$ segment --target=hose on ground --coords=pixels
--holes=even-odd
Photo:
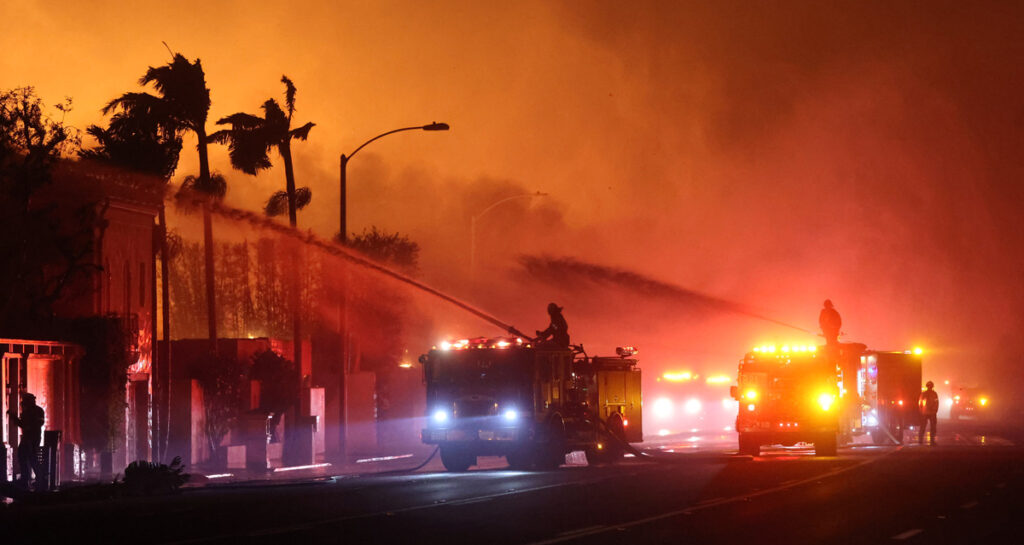
[[[411,468],[399,469],[377,472],[371,472],[360,474],[358,476],[388,475],[409,473],[417,471],[429,464],[439,451],[440,447],[438,445],[423,462],[416,466]]]

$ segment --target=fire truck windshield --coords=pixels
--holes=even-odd
[[[522,364],[521,358],[517,358],[519,350],[500,350],[482,349],[446,352],[430,362],[426,367],[427,381],[435,385],[455,384],[466,386],[474,384],[485,386],[506,386],[526,381],[529,367]]]

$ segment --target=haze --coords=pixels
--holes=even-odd
[[[79,129],[103,120],[98,110],[111,98],[132,89],[146,68],[170,60],[166,47],[203,62],[212,96],[211,122],[237,111],[254,112],[267,97],[280,98],[282,73],[297,83],[297,122],[315,121],[309,141],[294,145],[298,183],[313,188],[313,203],[299,215],[299,226],[329,238],[338,230],[338,157],[385,130],[437,121],[451,124],[450,133],[410,132],[375,142],[349,165],[349,231],[375,226],[408,234],[423,247],[421,277],[529,331],[545,326],[544,306],[551,298],[564,306],[574,340],[605,348],[626,343],[654,346],[653,368],[715,360],[709,371],[730,371],[749,346],[790,336],[792,330],[737,314],[681,308],[652,294],[609,284],[559,286],[522,268],[521,256],[555,256],[619,268],[743,305],[756,313],[812,330],[823,298],[832,298],[844,318],[844,337],[882,350],[925,346],[926,377],[993,383],[1019,376],[1024,300],[1021,205],[1024,33],[1019,3],[864,3],[824,7],[817,3],[423,2],[175,2],[11,2],[0,7],[1,34],[0,88],[31,85],[50,103],[71,95],[76,107],[66,118]],[[230,168],[225,147],[211,147],[213,167],[229,176],[228,204],[255,211],[284,181],[279,164],[254,179]],[[549,196],[512,200],[477,220],[478,269],[475,282],[469,282],[470,219],[500,198],[539,190]],[[188,142],[176,178],[195,172],[195,156]]]

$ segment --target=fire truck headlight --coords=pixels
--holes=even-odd
[[[696,398],[691,398],[686,401],[684,405],[684,409],[687,413],[692,415],[700,412],[702,408],[702,404],[700,400]]]
[[[874,416],[868,416],[866,420],[866,424],[873,427],[878,425],[878,419]]]
[[[515,422],[518,418],[518,412],[514,409],[506,409],[503,414],[504,420],[508,422]]]
[[[819,405],[823,411],[829,411],[835,400],[835,395],[828,393],[822,393],[817,400]]]
[[[655,417],[663,419],[671,417],[673,412],[673,405],[671,400],[667,398],[659,398],[654,401],[652,410]]]
[[[449,416],[448,411],[443,409],[439,409],[434,412],[432,416],[433,422],[437,424],[442,424],[448,421]]]

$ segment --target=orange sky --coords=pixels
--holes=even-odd
[[[769,7],[751,3],[608,2],[288,2],[99,2],[11,1],[0,6],[0,88],[32,84],[49,103],[70,95],[76,104],[67,121],[81,128],[101,120],[98,110],[108,99],[131,89],[146,67],[170,60],[162,41],[190,58],[201,57],[212,93],[211,121],[238,111],[254,112],[267,97],[280,98],[282,73],[298,85],[296,121],[317,123],[308,141],[294,145],[298,183],[312,187],[314,198],[299,223],[329,237],[337,228],[337,156],[384,130],[436,121],[451,123],[451,133],[404,133],[374,143],[350,163],[350,231],[373,225],[406,232],[423,245],[423,276],[457,291],[467,272],[468,225],[474,213],[503,196],[541,189],[548,198],[516,201],[479,220],[482,270],[504,281],[518,253],[564,255],[620,267],[735,300],[810,329],[824,296],[836,301],[851,337],[883,349],[921,343],[935,347],[948,366],[989,353],[1024,322],[1020,218],[1024,59],[1021,9],[1009,3],[852,3],[841,11],[798,2]],[[213,147],[212,162],[230,176],[229,204],[254,209],[283,184],[283,171],[276,167],[255,178],[230,170],[225,149]],[[516,321],[543,320],[541,296],[537,306],[508,311]],[[178,177],[195,170],[194,151],[185,149]],[[743,338],[757,336],[757,327],[745,324]],[[519,290],[535,288],[514,275]]]

